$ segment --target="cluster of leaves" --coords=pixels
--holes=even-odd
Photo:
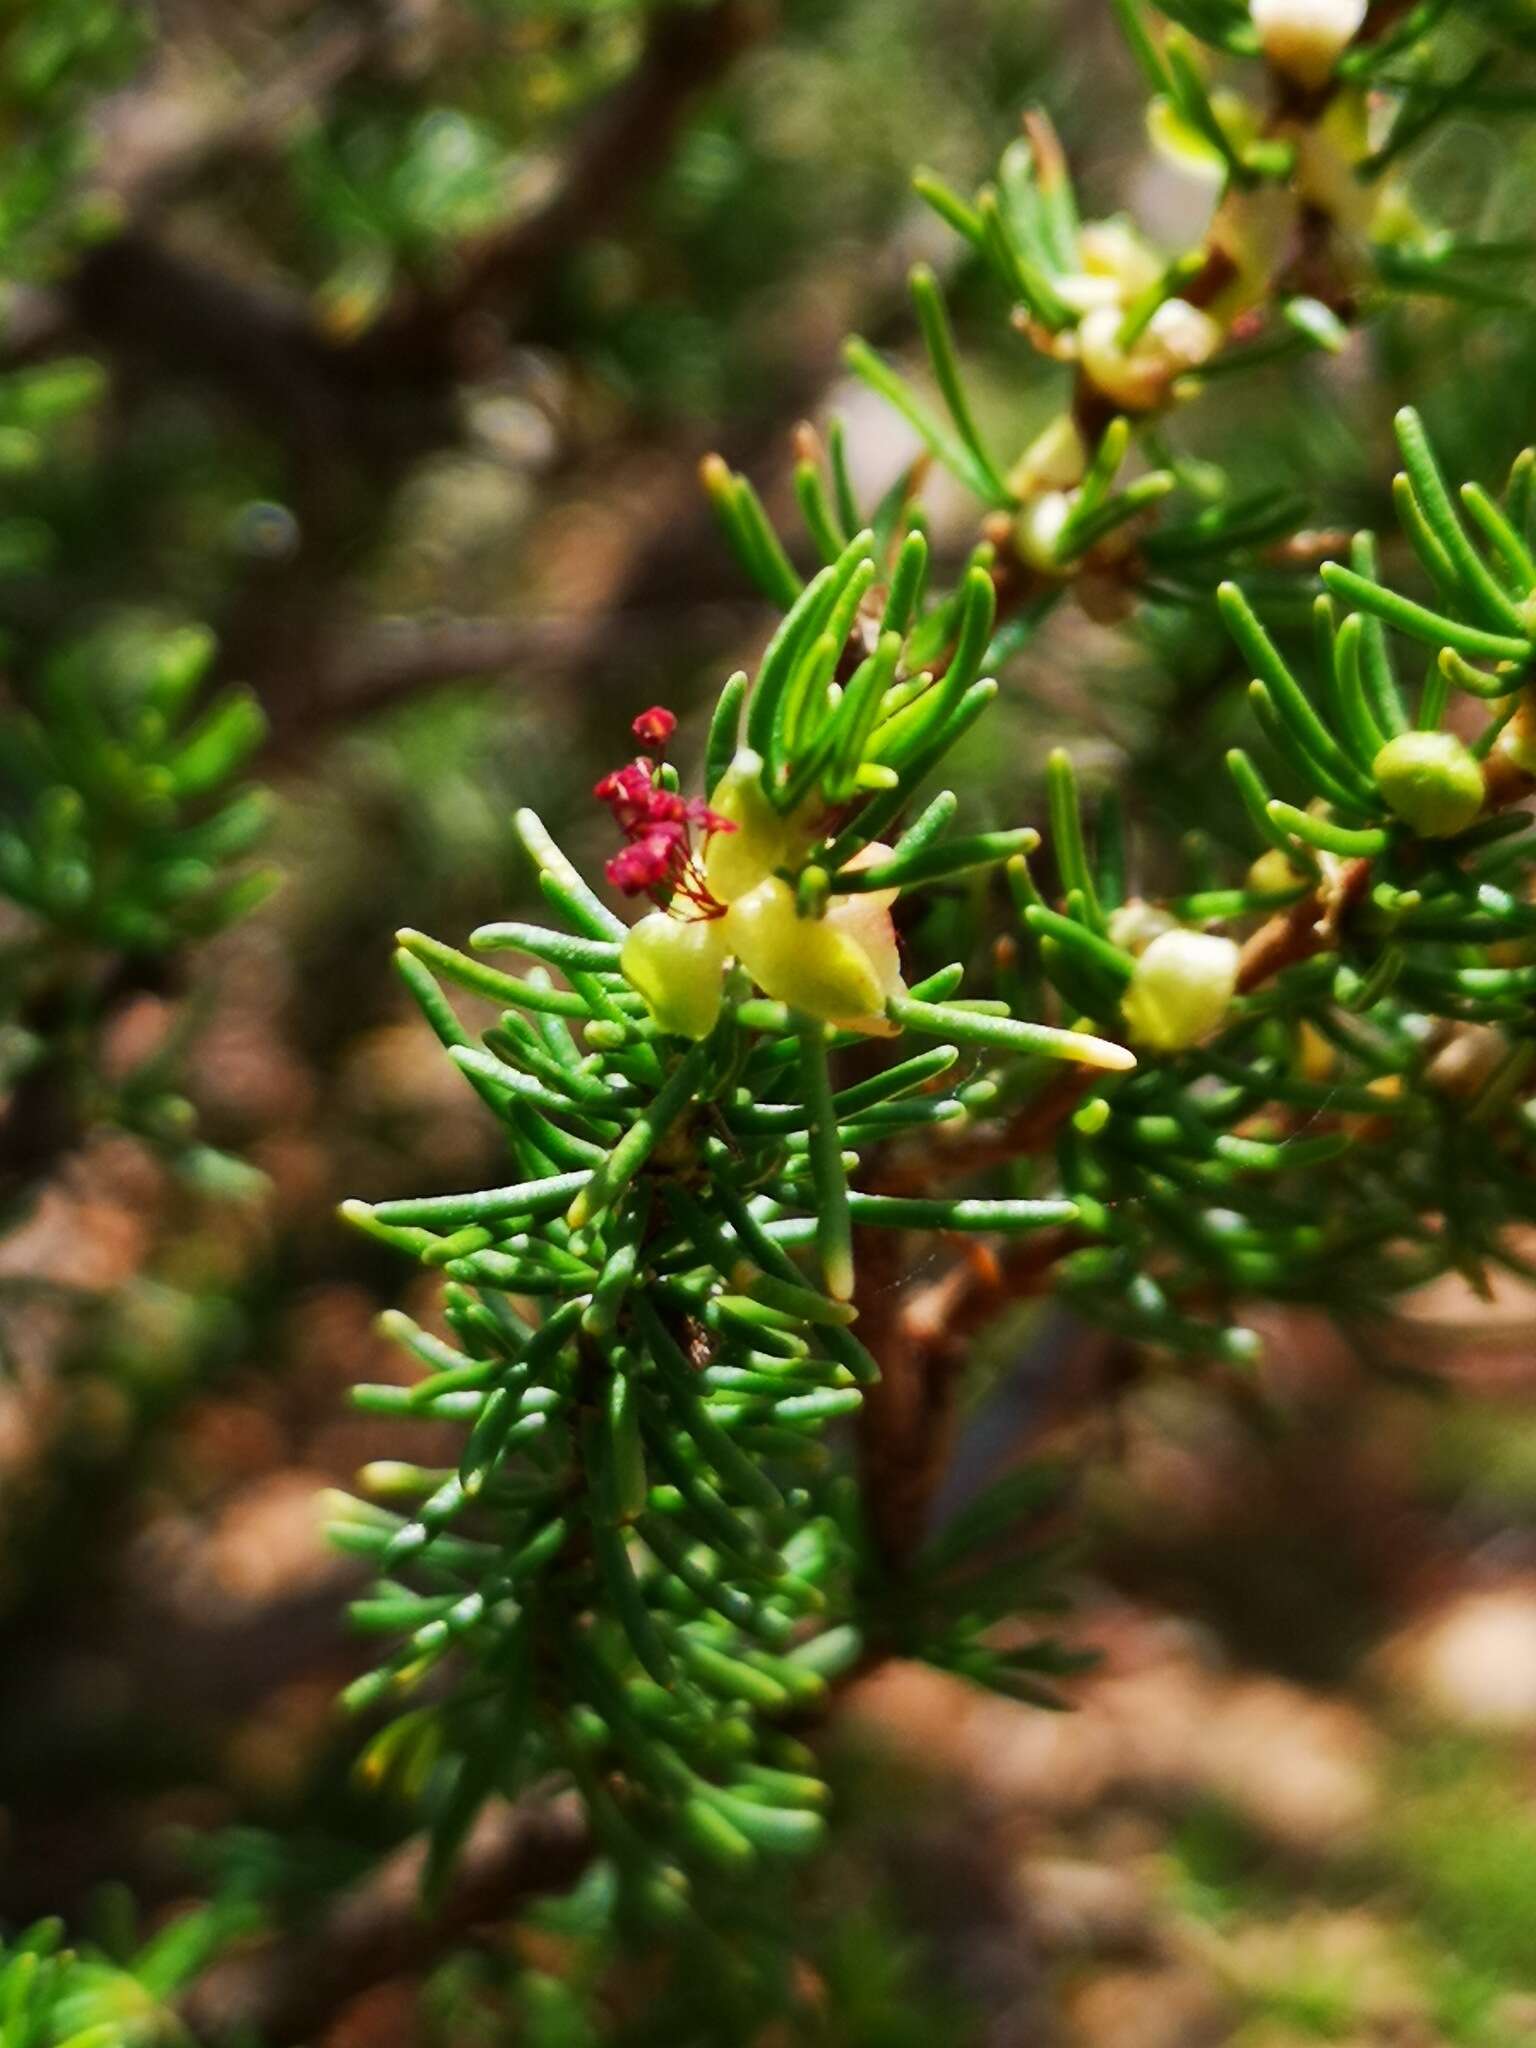
[[[892,1602],[825,1441],[879,1370],[854,1333],[855,1230],[1061,1234],[1057,1284],[1093,1316],[1174,1352],[1242,1364],[1256,1347],[1236,1316],[1243,1297],[1308,1298],[1356,1315],[1447,1266],[1514,1260],[1506,1226],[1528,1213],[1531,941],[1525,796],[1536,768],[1524,680],[1536,649],[1532,456],[1518,461],[1502,505],[1472,484],[1454,504],[1415,415],[1401,417],[1400,519],[1434,594],[1431,607],[1382,583],[1370,535],[1323,570],[1309,683],[1239,589],[1299,515],[1281,495],[1244,496],[1167,448],[1161,417],[1215,376],[1304,349],[1341,347],[1369,294],[1427,281],[1387,171],[1457,92],[1427,93],[1441,7],[1412,8],[1387,35],[1315,59],[1236,6],[1179,6],[1162,34],[1130,0],[1118,12],[1157,92],[1153,129],[1215,169],[1222,186],[1202,245],[1169,260],[1120,221],[1082,225],[1056,140],[1038,117],[973,202],[924,177],[919,188],[1003,282],[1030,345],[1073,373],[1068,406],[1015,464],[997,461],[976,423],[937,283],[920,267],[912,291],[944,417],[861,342],[848,358],[983,507],[983,538],[937,591],[917,465],[864,517],[839,430],[801,436],[795,495],[818,567],[805,578],[748,482],[711,460],[704,479],[739,559],[784,615],[755,676],[728,682],[710,732],[701,800],[657,757],[609,779],[618,816],[651,853],[611,870],[658,905],[633,928],[616,918],[527,812],[519,828],[558,926],[485,926],[467,954],[407,932],[399,968],[454,1064],[504,1126],[515,1178],[492,1190],[349,1207],[358,1226],[445,1275],[449,1343],[399,1316],[390,1324],[427,1372],[415,1386],[360,1389],[364,1407],[465,1423],[457,1468],[370,1467],[371,1505],[346,1504],[335,1534],[383,1574],[356,1620],[402,1642],[350,1695],[359,1708],[420,1694],[373,1739],[366,1761],[425,1799],[439,1880],[482,1800],[560,1771],[579,1787],[629,1913],[679,1923],[699,1870],[727,1880],[819,1840],[824,1791],[795,1729],[841,1673],[894,1643],[1008,1690],[1032,1692],[1054,1652],[998,1652],[988,1633],[1021,1584],[973,1562],[1038,1483],[1029,1476],[935,1539]],[[1087,832],[1067,758],[1047,769],[1051,886],[1035,878],[1029,828],[951,837],[958,798],[918,793],[996,696],[994,677],[1066,591],[1103,616],[1151,599],[1217,607],[1246,663],[1281,797],[1242,751],[1230,763],[1262,850],[1248,876],[1199,873],[1169,902],[1142,901],[1116,805]],[[1004,869],[1016,937],[998,994],[963,996],[958,965],[904,984],[889,913],[899,894]],[[1005,1192],[903,1195],[861,1189],[873,1147],[924,1145],[940,1128],[948,1157],[1008,1161]],[[1212,86],[1191,34],[1239,57],[1264,49],[1282,91],[1272,120]],[[1435,651],[1416,701],[1397,682],[1394,633]],[[1428,239],[1441,284],[1503,255]],[[445,984],[499,1009],[477,1043]],[[1469,697],[1493,708],[1470,741],[1449,727]],[[1384,136],[1366,120],[1365,87],[1397,98]],[[863,1046],[862,1077],[839,1083],[828,1057]],[[476,956],[502,949],[537,963],[520,979]]]
[[[52,927],[55,945],[155,953],[220,930],[254,906],[271,886],[271,875],[256,870],[231,881],[225,869],[251,852],[269,822],[270,798],[256,787],[227,791],[265,735],[263,715],[249,694],[231,689],[202,709],[196,699],[214,647],[204,631],[126,619],[57,648],[43,665],[31,707],[11,714],[2,728],[10,803],[0,835],[0,881],[12,899]]]
[[[6,1093],[3,1200],[21,1210],[89,1130],[110,1124],[134,1132],[187,1179],[225,1193],[248,1187],[248,1170],[200,1140],[192,1107],[178,1089],[181,1054],[196,1017],[188,1004],[152,1050],[129,1063],[107,1051],[114,1024],[137,996],[176,994],[183,951],[241,918],[269,893],[275,876],[249,859],[269,824],[270,797],[239,780],[266,733],[262,712],[248,692],[228,688],[209,698],[204,686],[215,648],[203,629],[137,610],[104,607],[85,621],[48,617],[38,580],[61,542],[47,518],[20,512],[0,523],[0,582],[10,620],[6,701],[0,709],[0,1045],[0,1082]],[[103,376],[89,361],[68,359],[11,374],[0,386],[0,466],[34,487],[38,505],[62,504],[77,440],[88,435],[103,393]]]
[[[412,1505],[347,1508],[336,1537],[389,1575],[356,1618],[407,1641],[350,1695],[367,1706],[418,1686],[450,1651],[474,1673],[443,1708],[430,1702],[391,1721],[370,1747],[369,1764],[434,1784],[440,1862],[490,1789],[511,1790],[557,1765],[574,1776],[638,1906],[680,1914],[689,1864],[736,1873],[819,1840],[823,1794],[810,1755],[788,1730],[862,1654],[853,1593],[862,1568],[855,1507],[824,1475],[826,1428],[854,1411],[877,1368],[851,1329],[855,1228],[1025,1232],[1075,1220],[1067,1200],[917,1200],[850,1190],[861,1147],[964,1116],[994,1091],[985,1074],[957,1078],[963,1055],[1126,1065],[1129,1056],[1104,1040],[1016,1019],[1002,1002],[956,1002],[958,967],[890,992],[878,1028],[941,1042],[842,1088],[834,1086],[827,1055],[862,1036],[827,1019],[866,1006],[871,952],[834,922],[838,900],[871,898],[1008,857],[1030,833],[945,840],[956,800],[942,797],[889,849],[874,837],[994,694],[974,673],[992,618],[987,576],[913,626],[924,542],[903,541],[873,649],[838,686],[831,672],[877,570],[867,529],[793,606],[748,698],[743,677],[727,687],[711,740],[711,793],[736,814],[710,835],[740,871],[707,864],[713,916],[678,888],[660,917],[683,950],[658,962],[648,1002],[624,971],[627,932],[526,812],[519,827],[563,930],[492,924],[473,935],[475,952],[513,950],[540,964],[523,980],[412,932],[404,935],[400,969],[459,1070],[504,1123],[519,1180],[485,1192],[349,1206],[360,1227],[448,1274],[445,1313],[459,1349],[394,1316],[390,1323],[429,1371],[415,1387],[359,1390],[369,1409],[462,1418],[471,1425],[457,1471],[373,1468],[373,1486]],[[694,936],[718,929],[761,963],[757,980],[727,958],[705,963],[720,993],[688,1047],[656,1021],[676,1003],[668,977],[692,976]],[[477,1045],[443,996],[444,982],[505,1007]],[[921,655],[949,654],[942,681],[915,666]]]
[[[89,239],[104,226],[81,180],[93,161],[87,116],[97,99],[129,76],[147,44],[150,25],[147,9],[113,0],[59,0],[55,6],[17,12],[0,34],[0,95],[13,112],[18,132],[8,136],[5,168],[0,177],[0,247],[6,251],[8,278],[45,274],[76,244]]]
[[[168,2002],[236,1932],[236,1919],[220,1908],[185,1914],[144,1944],[134,1941],[120,1960],[100,1950],[65,1946],[63,1929],[57,1921],[40,1922],[0,1944],[0,2036],[9,2048],[132,2048],[170,2037],[176,2026]]]

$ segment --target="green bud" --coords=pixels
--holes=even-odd
[[[1478,816],[1484,805],[1485,791],[1481,766],[1465,744],[1450,733],[1414,730],[1392,739],[1377,754],[1372,768],[1378,788],[1391,810],[1422,838],[1449,838],[1466,829]]]
[[[1224,1020],[1236,988],[1239,948],[1229,938],[1178,928],[1155,937],[1139,957],[1121,1009],[1134,1041],[1163,1053],[1189,1049],[1214,1031]]]

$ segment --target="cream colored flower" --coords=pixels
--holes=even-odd
[[[1122,1003],[1122,1013],[1134,1040],[1159,1052],[1186,1051],[1211,1034],[1224,1020],[1236,989],[1239,949],[1232,939],[1176,927],[1154,938],[1140,956]]]
[[[1085,372],[1103,394],[1130,412],[1151,411],[1166,403],[1172,383],[1181,375],[1209,360],[1221,346],[1223,333],[1216,320],[1181,298],[1164,300],[1128,349],[1121,344],[1125,316],[1118,308],[1104,307],[1085,316],[1078,330],[1080,358]]]
[[[665,910],[652,911],[631,929],[621,952],[621,967],[663,1029],[697,1039],[707,1034],[719,1014],[725,969],[734,957],[762,992],[804,1014],[871,1035],[886,1035],[895,1030],[884,1015],[887,1003],[904,989],[891,910],[897,890],[837,895],[821,917],[800,916],[794,888],[774,871],[803,857],[814,837],[807,819],[779,814],[762,791],[760,756],[742,749],[711,799],[712,807],[737,829],[713,834],[704,853],[704,877],[716,914],[682,919]],[[870,867],[890,857],[891,848],[873,843],[849,865]]]
[[[1274,68],[1308,89],[1319,89],[1330,80],[1338,60],[1366,20],[1369,0],[1251,0],[1251,16],[1267,60]]]

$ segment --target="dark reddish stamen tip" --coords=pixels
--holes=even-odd
[[[595,796],[609,807],[628,844],[606,864],[607,879],[625,894],[649,894],[678,916],[714,917],[724,910],[709,891],[691,841],[694,827],[707,834],[735,831],[735,824],[712,810],[701,798],[688,798],[657,783],[655,761],[644,755],[601,778],[594,788]],[[659,707],[635,722],[637,735],[659,747],[675,728],[674,715]],[[650,719],[660,721],[658,738],[640,728]]]
[[[653,706],[633,720],[632,731],[635,737],[643,746],[659,750],[664,749],[676,732],[678,720],[675,714],[664,706]]]

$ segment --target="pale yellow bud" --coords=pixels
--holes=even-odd
[[[1010,488],[1017,498],[1026,499],[1049,490],[1067,491],[1081,483],[1088,465],[1088,452],[1081,432],[1071,414],[1059,414],[1035,439],[1015,464],[1008,480]]]
[[[1131,412],[1153,410],[1167,400],[1170,385],[1181,375],[1208,360],[1222,345],[1222,329],[1208,315],[1179,298],[1164,301],[1127,352],[1120,344],[1124,319],[1118,308],[1104,308],[1086,315],[1078,329],[1080,357],[1085,372],[1104,395]]]
[[[724,919],[683,920],[656,909],[632,927],[621,949],[620,964],[625,977],[644,999],[659,1029],[695,1039],[704,1037],[712,1029],[720,1009],[727,944]]]
[[[1331,79],[1337,61],[1362,26],[1368,11],[1368,0],[1251,0],[1251,16],[1267,60],[1274,68],[1308,89],[1319,89]]]
[[[1158,95],[1147,104],[1148,138],[1158,154],[1184,172],[1220,186],[1228,180],[1227,154],[1215,145],[1204,131],[1188,122],[1168,95]],[[1246,97],[1230,89],[1218,88],[1209,93],[1209,103],[1217,123],[1232,146],[1240,150],[1260,132],[1255,108]]]
[[[1083,271],[1090,277],[1108,279],[1115,285],[1123,304],[1152,289],[1164,271],[1165,261],[1129,222],[1118,217],[1085,224],[1079,232],[1078,245]]]
[[[1124,301],[1118,284],[1109,276],[1079,272],[1058,277],[1054,282],[1058,296],[1075,312],[1083,314],[1102,308],[1123,306]]]
[[[1062,565],[1057,552],[1057,543],[1071,511],[1075,494],[1064,491],[1047,491],[1039,495],[1021,509],[1013,525],[1014,546],[1020,560],[1028,566],[1048,575],[1059,574]]]
[[[1108,935],[1113,944],[1135,955],[1141,955],[1154,940],[1175,927],[1176,922],[1168,912],[1137,897],[1111,911],[1108,921]]]
[[[1139,958],[1121,1010],[1134,1041],[1161,1052],[1178,1052],[1194,1046],[1218,1028],[1225,1018],[1236,989],[1239,948],[1226,937],[1177,928],[1156,937]]]
[[[1305,878],[1279,847],[1271,847],[1257,857],[1250,866],[1246,878],[1246,888],[1257,893],[1276,894],[1300,887]]]

